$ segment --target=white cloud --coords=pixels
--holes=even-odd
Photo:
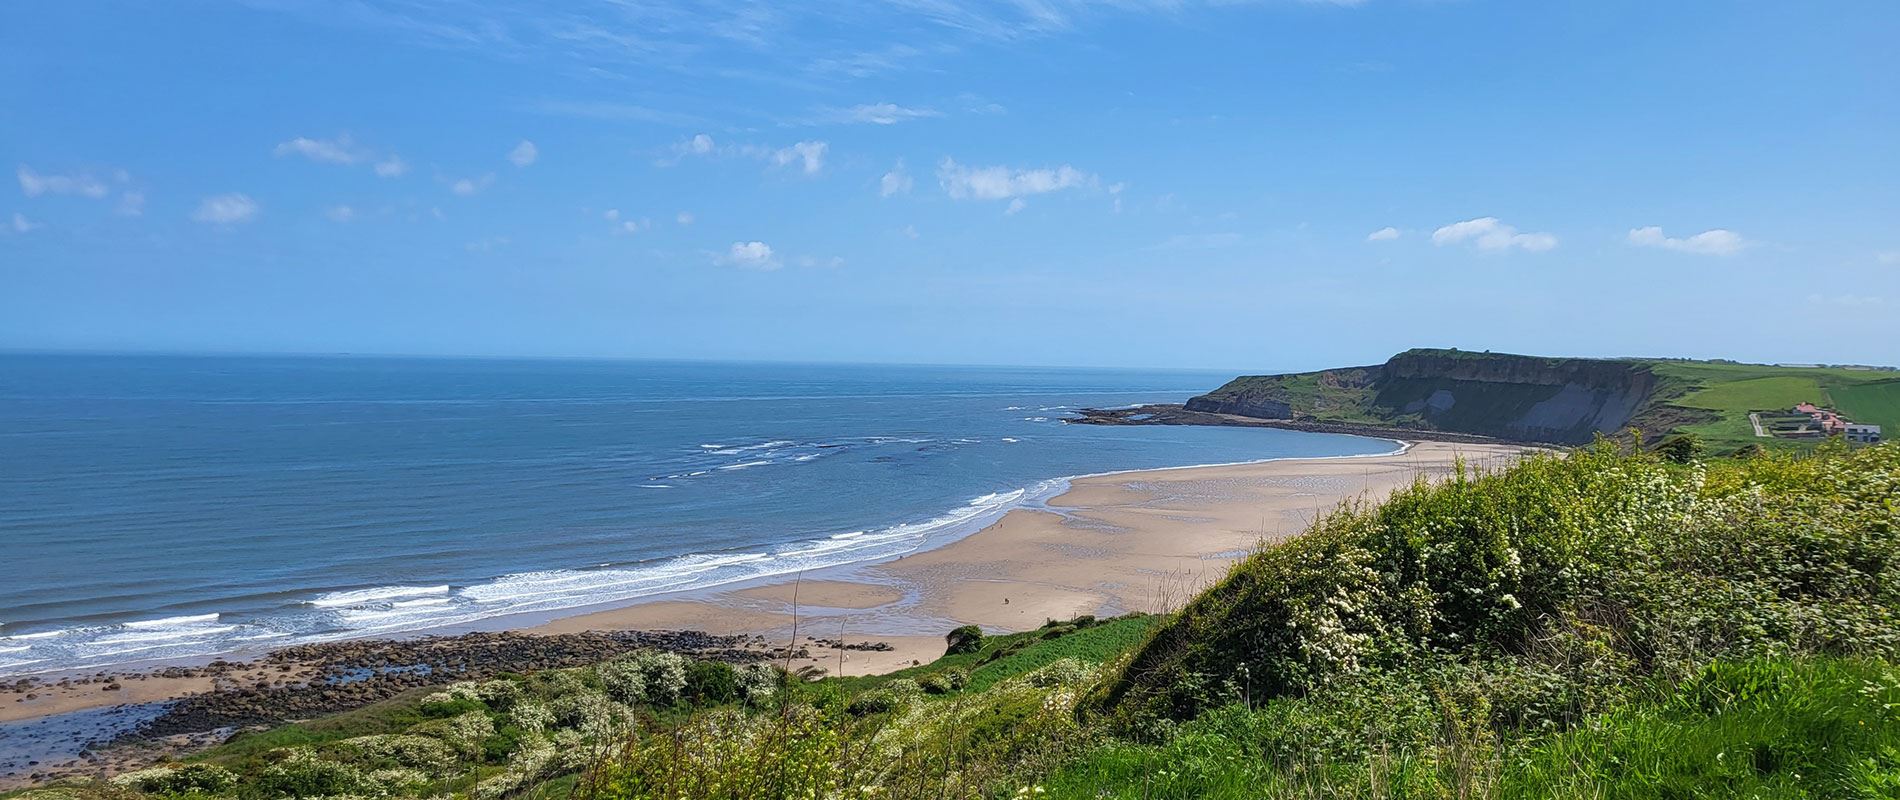
[[[1005,215],[1013,215],[1023,210],[1026,206],[1026,201],[1019,197],[1011,199],[1005,211]]]
[[[1900,250],[1877,253],[1876,260],[1882,264],[1900,264]]]
[[[1112,199],[1112,211],[1117,214],[1121,213],[1123,208],[1121,195],[1125,188],[1125,183],[1118,182],[1106,188]]]
[[[1725,229],[1713,229],[1684,238],[1667,237],[1660,226],[1649,226],[1630,230],[1628,237],[1629,243],[1639,246],[1661,248],[1681,252],[1708,255],[1735,255],[1752,244],[1735,233]]]
[[[538,147],[531,141],[523,139],[507,156],[509,161],[518,167],[525,168],[535,163],[538,158]]]
[[[495,176],[492,172],[475,178],[464,178],[453,181],[450,185],[451,192],[461,196],[471,196],[483,190],[493,183]]]
[[[801,141],[789,146],[776,148],[749,144],[734,146],[720,146],[708,135],[702,133],[674,145],[672,157],[655,160],[658,166],[672,166],[689,157],[720,157],[737,156],[762,160],[778,167],[797,165],[807,175],[816,174],[822,170],[829,144],[822,140]]]
[[[619,222],[618,232],[630,234],[638,233],[651,227],[651,220],[645,217],[637,219],[626,219]]]
[[[1388,241],[1395,240],[1401,237],[1401,232],[1394,227],[1384,227],[1368,235],[1366,239],[1369,242]]]
[[[252,220],[258,212],[258,205],[247,195],[240,193],[229,193],[204,198],[192,215],[193,220],[204,223],[226,225],[243,223]]]
[[[918,239],[920,235],[914,224],[908,224],[899,232],[906,237],[913,240]]]
[[[347,134],[332,140],[325,140],[300,137],[278,144],[274,149],[274,155],[281,157],[297,155],[319,162],[343,165],[353,165],[371,158],[370,154],[356,145]]]
[[[409,167],[407,163],[397,156],[392,155],[374,164],[373,170],[377,176],[387,178],[399,177],[407,173]]]
[[[621,215],[619,209],[609,209],[602,213],[602,218],[610,222],[619,220]]]
[[[145,195],[142,191],[128,190],[121,194],[120,202],[116,209],[117,213],[127,216],[142,216],[146,199]]]
[[[823,109],[818,113],[816,121],[825,122],[888,125],[909,121],[943,116],[942,112],[926,107],[908,107],[886,102],[871,104],[864,104],[842,109]]]
[[[749,269],[762,270],[775,270],[781,266],[780,260],[769,245],[758,241],[734,242],[725,254],[715,257],[716,263]]]
[[[37,173],[27,165],[18,165],[16,175],[22,191],[29,198],[44,194],[67,195],[76,195],[97,199],[105,197],[110,191],[104,181],[85,173],[70,175],[50,175]]]
[[[21,213],[16,212],[12,214],[9,226],[12,232],[18,234],[25,234],[44,226],[40,223],[34,222],[29,220]]]
[[[772,152],[769,160],[775,165],[780,167],[798,163],[805,175],[813,175],[822,170],[828,144],[823,141],[802,141]]]
[[[356,214],[355,210],[349,205],[339,205],[328,209],[325,213],[326,217],[335,222],[342,223],[346,223],[351,221],[355,218]]]
[[[881,177],[879,187],[879,193],[881,197],[888,197],[901,193],[908,193],[914,187],[914,181],[905,168],[904,162],[900,159],[893,168]]]
[[[1538,232],[1521,233],[1513,226],[1503,223],[1495,217],[1485,217],[1454,223],[1437,229],[1432,235],[1434,245],[1443,246],[1470,241],[1482,250],[1507,250],[1515,248],[1533,252],[1549,251],[1558,245],[1558,240],[1553,234]]]
[[[823,267],[836,268],[842,267],[846,263],[844,258],[840,256],[834,256],[827,258],[822,258],[811,256],[801,256],[795,261],[799,266],[809,268]]]
[[[1065,164],[1055,168],[1017,169],[1004,166],[974,167],[960,164],[946,157],[939,167],[937,175],[943,188],[952,199],[998,200],[1018,198],[1079,187],[1096,186],[1099,182],[1097,177]]]
[[[691,226],[695,221],[695,215],[686,211],[680,211],[676,216],[676,223],[681,226]]]

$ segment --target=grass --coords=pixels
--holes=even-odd
[[[1063,658],[1072,658],[1092,664],[1105,663],[1138,645],[1164,617],[1149,615],[1133,615],[1112,619],[1050,637],[1050,632],[1064,627],[1056,625],[1033,631],[987,637],[977,652],[944,656],[931,663],[885,674],[826,680],[825,685],[851,695],[882,687],[897,679],[917,679],[955,669],[969,671],[968,691],[982,691],[999,682],[1026,674]]]
[[[1900,436],[1900,380],[1888,380],[1844,386],[1830,390],[1830,394],[1837,408],[1850,418],[1858,422],[1881,425],[1887,435]]]
[[[1579,730],[1550,738],[1516,754],[1503,776],[1504,795],[1515,797],[1607,797],[1628,798],[1745,797],[1900,798],[1900,669],[1876,659],[1814,659],[1769,659],[1716,663],[1665,699],[1641,703],[1607,714]]]

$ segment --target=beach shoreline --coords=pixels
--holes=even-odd
[[[1064,488],[1041,502],[1015,507],[980,529],[936,546],[882,561],[844,565],[619,603],[607,608],[534,620],[503,620],[472,637],[514,636],[520,642],[640,632],[691,631],[743,640],[757,657],[848,676],[886,672],[934,660],[943,651],[943,634],[958,625],[977,624],[994,633],[1033,629],[1052,619],[1171,611],[1260,545],[1298,534],[1321,515],[1351,499],[1378,500],[1418,479],[1435,480],[1450,474],[1461,460],[1470,468],[1500,468],[1527,450],[1512,445],[1410,442],[1384,454],[1282,459],[1101,473],[1068,479]],[[256,687],[259,680],[290,688],[308,669],[268,656],[215,667],[114,672],[56,681],[29,680],[0,685],[0,724],[128,704],[152,703]],[[424,636],[422,641],[454,643],[459,636]],[[346,649],[363,643],[340,642],[315,647]]]

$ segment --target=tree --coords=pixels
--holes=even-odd
[[[947,650],[945,655],[951,655],[976,652],[981,649],[985,637],[978,625],[964,625],[953,630],[946,635]]]
[[[1666,439],[1656,447],[1656,452],[1664,458],[1675,463],[1688,464],[1703,455],[1704,449],[1699,437],[1692,433],[1682,433]]]

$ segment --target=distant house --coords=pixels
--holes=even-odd
[[[1863,444],[1878,444],[1881,440],[1881,426],[1877,425],[1856,423],[1847,423],[1844,427],[1843,435],[1848,441]]]
[[[1803,402],[1794,407],[1793,411],[1797,414],[1804,414],[1810,417],[1818,426],[1822,435],[1829,436],[1844,434],[1849,423],[1836,412],[1830,409],[1819,407],[1811,403]]]

